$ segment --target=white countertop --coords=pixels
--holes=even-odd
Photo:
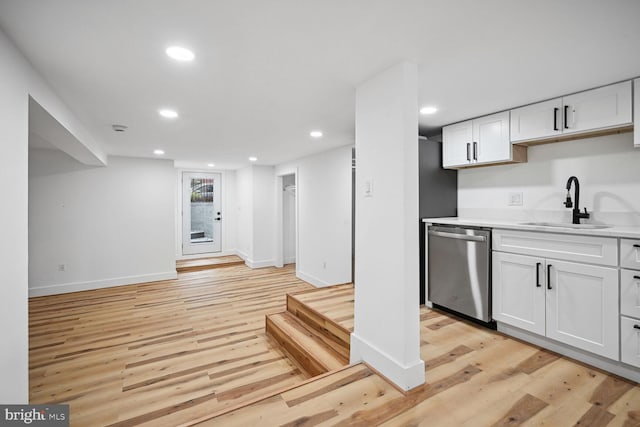
[[[583,228],[570,228],[572,224],[568,224],[568,228],[554,226],[532,225],[527,225],[525,221],[515,221],[500,219],[480,219],[453,217],[444,217],[440,218],[424,218],[422,221],[429,224],[441,224],[467,226],[471,226],[529,231],[534,231],[582,235],[610,237],[623,237],[635,239],[640,239],[640,226],[619,226],[613,225],[606,228],[593,229]]]

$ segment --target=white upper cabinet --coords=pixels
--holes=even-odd
[[[561,133],[560,122],[560,111],[562,108],[562,97],[511,110],[511,141],[522,141],[549,137],[557,135]]]
[[[472,121],[473,127],[473,135],[472,154],[474,159],[477,163],[481,163],[507,161],[511,160],[511,147],[509,137],[509,111],[479,118]]]
[[[632,123],[632,94],[631,81],[624,82],[563,97],[563,134],[615,127]]]
[[[503,112],[443,127],[443,167],[452,168],[491,163],[507,162],[512,160],[512,149],[509,138],[509,112]]]
[[[473,140],[472,127],[472,120],[467,121],[448,126],[443,127],[443,167],[457,167],[471,164],[471,145]]]
[[[634,147],[640,147],[640,78],[634,80]]]
[[[515,109],[511,111],[511,142],[521,142],[544,139],[586,132],[602,130],[624,126],[632,123],[632,96],[631,81],[624,82],[586,91]]]

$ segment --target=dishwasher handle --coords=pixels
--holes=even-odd
[[[431,230],[427,232],[430,235],[447,238],[470,241],[480,242],[484,242],[487,240],[486,236],[482,236],[470,235],[455,233],[436,231],[431,231]]]

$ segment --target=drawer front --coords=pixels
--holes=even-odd
[[[620,248],[620,254],[621,258],[620,263],[621,267],[635,269],[640,271],[640,239],[621,239]]]
[[[625,317],[621,317],[621,361],[628,364],[640,368],[640,321]]]
[[[621,269],[620,284],[620,294],[621,314],[633,317],[640,318],[640,271]]]
[[[618,266],[618,247],[616,238],[583,236],[564,234],[493,229],[493,250],[563,260],[609,266]]]

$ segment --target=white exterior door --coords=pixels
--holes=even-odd
[[[465,122],[443,127],[443,168],[461,166],[470,164],[471,156],[472,131],[473,129],[471,120]]]
[[[617,269],[553,260],[547,260],[548,279],[546,293],[547,303],[546,336],[559,341],[605,357],[618,360],[619,311],[618,306],[618,273]]]
[[[492,264],[493,264],[492,300],[493,319],[541,335],[545,335],[545,259],[507,253],[493,252]]]
[[[222,222],[220,198],[221,194],[221,174],[184,172],[182,179],[182,199],[183,203],[182,216],[183,231],[182,240],[182,254],[187,255],[212,253],[221,251],[221,226]]]
[[[507,161],[511,159],[511,146],[509,132],[509,111],[478,118],[473,120],[473,132],[472,157],[474,161],[479,163]]]

